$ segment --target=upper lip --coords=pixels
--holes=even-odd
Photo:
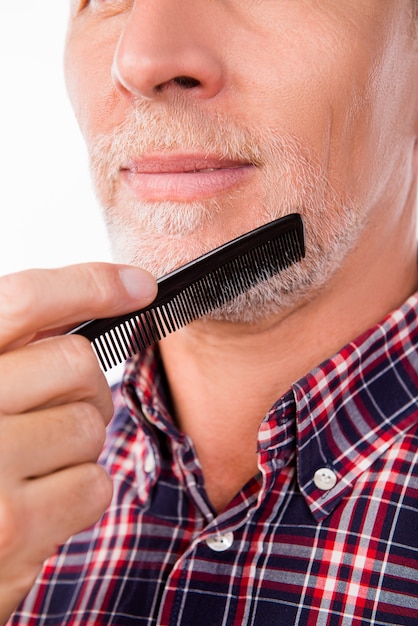
[[[213,155],[187,154],[163,153],[146,155],[139,158],[133,158],[120,169],[124,170],[128,170],[133,173],[144,174],[185,173],[207,172],[224,169],[229,169],[253,165],[247,160],[226,158]]]

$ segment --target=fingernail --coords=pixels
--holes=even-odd
[[[150,301],[155,298],[157,291],[157,285],[153,276],[144,270],[138,268],[131,267],[127,268],[123,268],[119,271],[121,280],[124,285],[126,290],[131,298],[138,300],[144,299]]]

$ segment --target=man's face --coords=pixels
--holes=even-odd
[[[305,294],[327,281],[362,237],[364,226],[380,219],[396,219],[397,202],[405,201],[411,168],[405,167],[405,160],[411,161],[417,125],[417,54],[412,37],[410,0],[155,0],[72,0],[66,55],[66,74],[70,96],[89,150],[98,197],[103,205],[116,260],[143,265],[159,276],[226,241],[274,218],[297,211],[305,218],[307,259],[280,277],[270,294],[258,294],[262,301],[289,302],[289,293]]]

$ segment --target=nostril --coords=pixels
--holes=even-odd
[[[180,86],[184,87],[188,89],[193,88],[197,86],[199,86],[200,82],[198,80],[191,77],[185,76],[179,76],[174,79],[174,82]]]
[[[158,92],[164,91],[170,84],[174,84],[186,89],[191,89],[196,87],[200,85],[200,81],[191,77],[187,76],[178,76],[169,81],[167,81],[156,86],[155,90]]]

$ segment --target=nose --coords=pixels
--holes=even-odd
[[[153,99],[167,93],[186,91],[195,98],[205,99],[215,97],[223,87],[223,72],[219,44],[217,46],[216,24],[213,14],[207,10],[207,0],[142,0],[134,2],[118,42],[113,61],[112,73],[114,82],[119,89],[136,97]]]

